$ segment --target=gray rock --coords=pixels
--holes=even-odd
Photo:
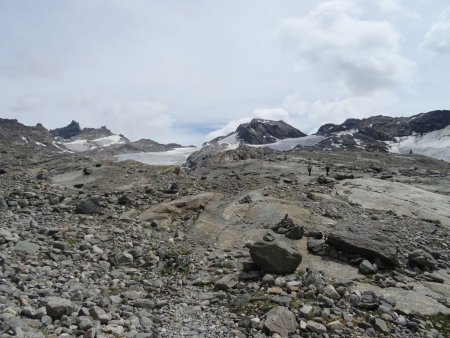
[[[380,318],[376,318],[375,321],[374,325],[375,329],[385,334],[389,333],[389,330],[385,321]]]
[[[34,243],[33,243],[26,241],[18,241],[15,246],[14,249],[14,250],[28,254],[32,255],[33,254],[37,253],[39,250],[40,246]]]
[[[124,265],[131,264],[133,261],[133,256],[130,254],[126,252],[121,252],[123,253],[118,254],[116,258],[116,263],[120,265]]]
[[[264,325],[265,329],[272,333],[277,333],[283,337],[287,337],[291,333],[295,332],[298,326],[295,316],[288,308],[280,306],[276,306],[266,313],[266,319]]]
[[[328,285],[324,288],[323,293],[326,297],[336,300],[338,300],[341,298],[340,296],[332,285]]]
[[[75,213],[82,214],[101,214],[103,213],[103,209],[98,199],[96,198],[91,197],[83,200],[79,202],[75,209]]]
[[[93,319],[98,320],[103,324],[104,324],[111,320],[111,315],[107,313],[101,308],[97,306],[95,306],[89,309],[89,313]]]
[[[285,236],[288,238],[296,240],[303,238],[304,232],[304,228],[299,226],[294,226],[286,232]]]
[[[310,269],[307,273],[305,279],[305,286],[313,285],[317,288],[321,286],[323,282],[322,277],[322,275],[317,271],[313,269]]]
[[[307,330],[320,334],[322,333],[326,333],[327,332],[327,328],[322,324],[311,320],[308,320],[306,326]]]
[[[233,288],[237,283],[237,279],[235,275],[233,275],[229,274],[231,275],[226,275],[224,276],[215,283],[215,288],[219,290],[225,290],[225,291]]]
[[[269,273],[280,274],[288,274],[294,272],[302,261],[302,256],[300,252],[283,242],[275,241],[271,242],[259,241],[254,244],[250,249],[250,255],[252,259],[260,268]]]
[[[429,271],[434,270],[438,267],[437,266],[436,262],[432,255],[421,249],[417,249],[408,255],[408,264],[412,267],[417,267],[421,269],[422,270]]]
[[[0,210],[4,210],[8,209],[8,205],[4,198],[2,197],[4,196],[0,196]]]
[[[69,315],[76,310],[76,306],[68,299],[57,297],[48,297],[46,301],[46,311],[48,316],[49,316],[53,319],[58,319],[62,317],[64,315]]]
[[[363,260],[360,264],[358,269],[359,273],[366,275],[367,274],[371,274],[376,273],[377,270],[376,269],[368,260]]]
[[[337,230],[329,234],[326,243],[340,250],[351,253],[356,253],[369,258],[379,258],[386,264],[394,266],[398,266],[399,262],[397,258],[397,253],[396,246],[391,241],[391,240],[384,235],[372,229],[372,230],[365,228],[359,228],[355,227],[348,230]]]

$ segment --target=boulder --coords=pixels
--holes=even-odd
[[[271,242],[259,241],[254,244],[250,249],[250,255],[253,261],[262,269],[267,273],[280,274],[288,274],[294,272],[302,261],[302,256],[299,251],[289,246],[285,242],[275,241]]]
[[[334,247],[339,250],[350,253],[359,254],[368,258],[379,258],[386,264],[392,266],[398,266],[399,262],[397,258],[397,252],[396,247],[387,237],[380,233],[366,228],[354,228],[346,230],[337,230],[329,234],[326,243]]]
[[[371,274],[376,273],[376,267],[371,264],[368,260],[364,260],[360,263],[358,272],[365,275],[367,274]]]
[[[288,238],[296,240],[303,238],[304,232],[304,228],[299,226],[294,226],[294,227],[288,230],[285,235]]]
[[[68,299],[57,297],[48,297],[47,302],[45,308],[46,306],[47,315],[48,315],[53,319],[58,319],[62,317],[64,315],[70,316],[72,312],[73,312],[77,309],[76,308],[72,302]]]
[[[75,211],[76,213],[81,214],[101,214],[103,213],[103,209],[98,199],[96,198],[90,197],[83,200],[76,206]]]
[[[264,328],[271,334],[276,333],[283,337],[288,337],[288,335],[296,331],[298,324],[296,320],[295,316],[288,308],[280,306],[276,306],[266,313],[266,319],[264,324]]]
[[[432,255],[421,249],[416,249],[408,255],[408,264],[412,267],[417,267],[425,271],[431,271],[436,269],[437,265],[435,260]]]

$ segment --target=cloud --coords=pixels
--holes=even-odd
[[[107,127],[117,133],[121,133],[134,140],[142,138],[149,138],[161,142],[171,142],[175,139],[179,139],[174,131],[173,120],[167,111],[167,107],[163,103],[156,101],[130,100],[118,100],[111,97],[102,95],[87,94],[72,99],[64,104],[68,109],[77,111],[76,115],[82,125],[91,126],[96,126],[103,125],[107,120]]]
[[[220,128],[209,133],[205,136],[205,140],[209,141],[217,137],[227,135],[235,131],[240,124],[250,122],[253,118],[258,118],[270,120],[282,120],[286,122],[290,122],[290,117],[288,112],[282,108],[260,108],[254,110],[250,116],[228,122],[226,125]]]
[[[11,105],[10,110],[16,113],[25,113],[43,111],[46,105],[46,101],[45,98],[39,95],[31,94],[22,95]]]
[[[385,21],[378,21],[361,19],[363,10],[358,6],[359,2],[351,0],[332,0],[320,4],[305,16],[284,20],[278,35],[284,46],[293,59],[296,70],[317,82],[329,86],[334,86],[352,95],[365,95],[388,88],[409,85],[414,71],[414,63],[401,55],[400,40],[400,35],[391,24]]]
[[[29,50],[20,52],[15,54],[13,60],[3,62],[0,66],[0,74],[12,78],[30,78],[52,80],[60,79],[61,71],[57,63],[52,60],[51,56],[45,54],[45,52],[35,50],[34,48]]]
[[[429,29],[425,35],[423,40],[420,46],[425,49],[430,51],[436,54],[448,54],[450,51],[450,5],[444,11],[439,18]]]
[[[300,124],[295,126],[308,133],[313,133],[322,125],[326,123],[341,123],[348,118],[362,118],[372,116],[378,114],[388,114],[390,108],[397,100],[395,95],[385,92],[377,92],[370,96],[358,97],[348,97],[340,99],[328,100],[317,100],[311,101],[295,96],[288,96],[284,99],[283,108],[289,111],[292,121],[302,123]]]

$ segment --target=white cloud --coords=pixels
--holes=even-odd
[[[400,42],[400,35],[391,24],[385,21],[368,20],[360,18],[362,10],[358,2],[351,0],[333,0],[320,4],[305,16],[284,20],[279,32],[279,36],[285,48],[294,59],[296,69],[319,83],[339,87],[351,95],[364,95],[388,88],[407,85],[411,80],[414,69],[414,63],[401,55]]]
[[[42,96],[33,94],[24,94],[19,97],[13,104],[10,108],[12,112],[20,113],[37,112],[43,110],[46,104],[46,100]]]
[[[120,133],[134,140],[142,138],[149,138],[161,142],[170,142],[175,139],[179,139],[173,130],[173,123],[172,119],[168,113],[166,107],[163,103],[155,101],[123,100],[118,100],[108,96],[100,95],[87,94],[71,100],[65,103],[67,109],[76,110],[76,115],[82,125],[89,126],[95,126],[104,125],[103,121],[108,121],[107,125],[113,132]]]
[[[307,133],[315,132],[321,125],[327,123],[342,123],[346,119],[351,117],[356,118],[360,118],[367,117],[379,114],[389,115],[389,109],[397,100],[395,96],[387,92],[378,92],[370,96],[358,97],[354,96],[340,99],[328,100],[317,100],[311,101],[295,96],[289,96],[284,99],[283,106],[290,114],[292,121],[301,122],[301,126],[297,125],[295,126]]]
[[[446,54],[450,52],[450,7],[446,7],[448,8],[442,13],[437,22],[434,23],[427,32],[421,44],[421,47],[434,53],[439,54]]]

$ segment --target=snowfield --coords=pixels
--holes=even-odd
[[[398,142],[386,142],[392,153],[396,153],[405,154],[410,152],[410,149],[414,153],[428,156],[449,162],[450,162],[450,125],[445,128],[422,135],[415,135],[396,138]]]
[[[135,153],[130,154],[116,155],[115,157],[118,161],[133,160],[143,163],[151,165],[181,165],[185,163],[188,156],[199,149],[196,147],[188,147],[184,148],[176,148],[172,150],[163,152],[157,152]]]

